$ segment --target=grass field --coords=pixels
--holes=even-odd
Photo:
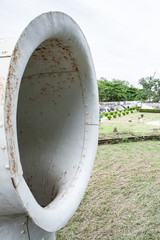
[[[131,113],[127,115],[120,117],[115,118],[117,119],[111,118],[113,119],[109,120],[107,118],[100,123],[99,132],[99,138],[113,138],[118,137],[137,136],[141,136],[145,135],[150,134],[160,133],[160,126],[156,126],[146,124],[147,122],[156,121],[160,121],[160,113],[146,113],[134,112],[136,113]],[[144,114],[143,121],[144,122],[140,123],[138,121],[138,116],[139,118],[141,114]],[[115,127],[117,128],[118,132],[119,133],[114,133],[113,131]],[[157,129],[155,132],[155,128]]]
[[[156,141],[146,141],[148,142],[128,143],[122,143],[114,145],[103,145],[98,147],[96,158],[90,182],[87,190],[79,208],[67,225],[57,233],[57,240],[101,240],[105,239],[118,240],[143,240],[160,239],[160,142]]]

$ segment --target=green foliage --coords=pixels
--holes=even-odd
[[[113,117],[114,118],[118,117],[117,116],[114,112]]]
[[[108,120],[109,120],[113,117],[110,115],[107,116]]]
[[[123,81],[114,79],[111,81],[106,80],[108,79],[102,78],[99,80],[98,81],[99,99],[100,102],[107,102],[112,101],[110,102],[117,101],[126,101],[124,100],[131,101],[135,100],[140,100],[136,97],[141,94],[138,92],[142,90],[140,89],[139,89],[129,85],[130,84],[126,81]]]
[[[114,113],[115,112],[110,112],[110,115],[113,115]]]
[[[121,114],[119,111],[117,114],[120,118]]]
[[[119,113],[117,112],[119,111],[115,111],[115,114]]]
[[[137,106],[136,108],[135,106],[135,110],[139,111],[140,109],[141,108]]]
[[[143,98],[144,100],[148,100],[153,102],[157,102],[160,101],[160,79],[155,78],[154,76],[149,76],[151,77],[142,78],[139,80],[139,84],[141,85],[143,89],[142,88],[143,93],[142,91]]]
[[[99,116],[99,118],[102,118],[103,116],[104,115],[100,113]]]
[[[139,112],[143,112],[154,113],[160,113],[160,109],[139,109]]]
[[[109,81],[105,78],[101,78],[98,80],[99,100],[101,102],[107,102],[112,101],[110,102],[117,101],[131,101],[138,100],[143,101],[148,100],[153,102],[157,102],[160,101],[160,79],[156,78],[153,76],[149,77],[147,77],[139,79],[139,85],[141,85],[142,89],[137,88],[130,85],[127,81],[123,81],[115,79],[111,81]]]
[[[133,113],[133,110],[129,111],[132,113]]]
[[[107,112],[106,112],[103,114],[107,117],[109,113]]]
[[[124,116],[126,114],[124,110],[122,113]]]
[[[129,111],[126,111],[126,114],[129,114]]]

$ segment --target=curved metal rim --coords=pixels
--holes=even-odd
[[[50,38],[59,38],[65,36],[74,38],[74,42],[80,47],[84,58],[90,69],[91,74],[93,78],[91,81],[95,89],[95,74],[92,59],[88,45],[84,36],[77,24],[67,15],[59,12],[48,12],[50,13],[45,13],[34,19],[25,29],[18,40],[13,52],[11,59],[7,82],[5,104],[5,124],[7,144],[7,149],[10,163],[12,180],[14,186],[21,200],[22,205],[34,222],[39,226],[47,231],[56,231],[62,227],[70,218],[76,210],[82,198],[88,182],[92,167],[96,150],[98,135],[98,115],[97,111],[98,107],[94,111],[97,116],[97,121],[91,124],[84,123],[86,129],[85,134],[85,140],[87,148],[84,149],[85,155],[88,155],[87,159],[82,159],[80,166],[75,179],[65,196],[56,203],[53,202],[44,208],[39,205],[30,191],[23,177],[23,172],[19,156],[16,127],[16,117],[18,94],[22,76],[28,61],[34,50],[44,41]],[[96,89],[93,97],[98,106],[98,95]]]

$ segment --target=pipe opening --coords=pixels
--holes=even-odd
[[[73,180],[82,156],[84,133],[84,108],[82,90],[78,70],[72,49],[71,39],[48,39],[35,49],[30,58],[25,69],[21,82],[18,99],[17,116],[17,130],[20,159],[22,165],[24,178],[33,195],[39,204],[44,207],[48,205],[59,194],[65,192]]]

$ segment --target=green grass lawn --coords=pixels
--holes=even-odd
[[[117,119],[112,118],[111,120],[105,119],[104,122],[101,122],[99,128],[99,138],[113,138],[117,137],[136,136],[140,136],[150,134],[160,133],[160,126],[147,125],[146,123],[152,121],[160,121],[160,113],[146,113],[134,112],[136,113],[131,113],[127,115],[120,117],[115,118]],[[141,114],[144,114],[143,121],[144,122],[140,123],[138,121],[138,116],[139,118]],[[117,128],[118,132],[119,133],[114,133],[113,131],[115,127]],[[155,132],[155,128],[159,129],[159,130]]]
[[[160,142],[156,141],[149,141],[143,142],[122,143],[114,145],[102,145],[98,147],[96,158],[89,185],[84,197],[78,210],[66,226],[57,233],[57,240],[100,240],[104,239],[117,240],[143,240],[160,239]]]

